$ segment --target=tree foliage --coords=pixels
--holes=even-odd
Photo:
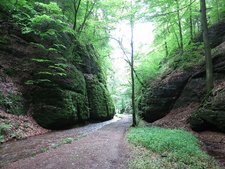
[[[55,42],[53,46],[43,47],[47,50],[55,51],[59,52],[65,45],[58,42],[56,37],[60,37],[60,31],[68,33],[84,45],[91,46],[99,53],[98,62],[105,71],[112,68],[109,59],[111,51],[111,47],[109,43],[112,38],[111,33],[116,27],[119,22],[130,22],[134,24],[142,22],[152,22],[155,28],[154,32],[155,38],[147,54],[137,50],[133,52],[135,62],[133,71],[135,75],[135,90],[142,88],[142,83],[153,79],[167,68],[173,69],[177,67],[187,68],[189,66],[203,61],[203,48],[202,44],[193,42],[195,37],[201,32],[200,15],[200,0],[133,0],[133,5],[131,6],[131,0],[108,0],[106,1],[100,0],[12,0],[0,0],[2,6],[13,15],[13,21],[17,23],[22,29],[24,33],[32,33],[39,34],[44,39],[49,38]],[[225,18],[225,0],[207,0],[207,14],[208,24],[211,25]],[[126,103],[127,95],[122,99],[121,104]],[[141,95],[141,90],[137,90],[138,94]],[[124,90],[129,94],[131,90]],[[45,25],[52,25],[49,28]],[[134,45],[135,48],[135,40]]]

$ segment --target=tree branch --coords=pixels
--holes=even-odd
[[[122,43],[122,41],[117,39],[113,37],[109,37],[114,40],[119,44],[120,48],[121,49],[123,53],[126,58],[127,59],[123,59],[130,65],[128,66],[132,66],[128,56],[127,57],[127,53]],[[143,86],[144,86],[144,84],[138,75],[138,74],[134,68],[133,71],[139,83]]]
[[[91,14],[93,10],[96,3],[96,1],[91,4],[91,8],[89,4],[91,3],[89,2],[91,1],[87,1],[86,5],[86,9],[83,21],[79,28],[78,29],[78,34],[80,34],[84,28],[85,25],[87,20]]]
[[[195,0],[191,3],[190,3],[187,5],[183,7],[173,11],[165,13],[157,14],[150,16],[149,15],[149,19],[152,19],[163,16],[167,16],[167,15],[176,13],[184,9],[189,7],[194,3],[197,1]]]

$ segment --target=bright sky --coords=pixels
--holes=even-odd
[[[154,37],[153,35],[153,31],[154,27],[153,27],[152,23],[139,23],[135,25],[134,30],[134,44],[135,50],[134,52],[140,51],[144,52],[148,52],[149,49],[152,43]],[[111,40],[111,44],[113,48],[113,51],[110,57],[112,61],[113,67],[116,72],[117,79],[124,83],[127,83],[127,78],[130,72],[126,69],[128,69],[128,65],[124,60],[125,57],[121,49],[118,44],[115,40]],[[112,32],[111,36],[112,36],[117,39],[122,39],[124,48],[127,48],[128,55],[130,58],[130,52],[129,54],[130,48],[130,38],[131,36],[130,25],[124,22],[123,22],[119,24],[118,25],[116,30]]]

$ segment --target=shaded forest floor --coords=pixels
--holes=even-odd
[[[28,139],[17,141],[11,141],[0,146],[1,153],[0,156],[0,167],[14,169],[21,168],[25,169],[50,168],[75,168],[84,169],[88,168],[95,169],[127,169],[128,153],[125,136],[127,131],[131,124],[131,116],[125,116],[121,119],[117,118],[106,122],[93,124],[68,130],[47,133],[43,135],[28,138]]]
[[[1,142],[6,142],[11,140],[22,139],[33,136],[44,134],[50,131],[50,130],[45,129],[38,125],[32,117],[31,115],[24,115],[16,116],[18,115],[9,114],[0,109],[0,123],[1,125],[5,124],[10,127],[6,127],[3,132],[4,138],[5,139]]]

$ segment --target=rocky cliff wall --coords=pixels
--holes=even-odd
[[[114,115],[114,106],[106,85],[106,81],[98,61],[98,56],[91,44],[86,46],[80,44],[73,35],[68,32],[57,32],[57,36],[48,36],[43,38],[34,33],[23,34],[19,26],[12,24],[7,14],[1,13],[0,18],[0,105],[1,109],[13,114],[31,114],[38,123],[45,128],[56,129],[66,128],[83,121],[90,120],[106,120],[111,119]],[[43,24],[40,29],[47,31],[55,28],[53,24]]]
[[[143,91],[143,95],[139,103],[139,108],[141,112],[141,116],[148,122],[154,122],[166,116],[173,119],[159,121],[154,124],[160,124],[164,121],[169,122],[180,123],[173,120],[179,119],[188,126],[195,130],[201,131],[210,129],[225,132],[225,110],[224,106],[225,104],[224,100],[225,96],[225,64],[224,43],[220,43],[224,41],[224,30],[225,28],[224,21],[210,28],[211,43],[214,47],[218,45],[220,46],[214,49],[216,54],[213,58],[214,89],[210,97],[206,92],[205,65],[192,66],[190,69],[182,69],[178,68],[164,76],[159,77],[148,85]],[[212,34],[218,35],[221,38],[213,38]],[[176,115],[181,117],[177,118]],[[184,122],[183,119],[187,119]]]

